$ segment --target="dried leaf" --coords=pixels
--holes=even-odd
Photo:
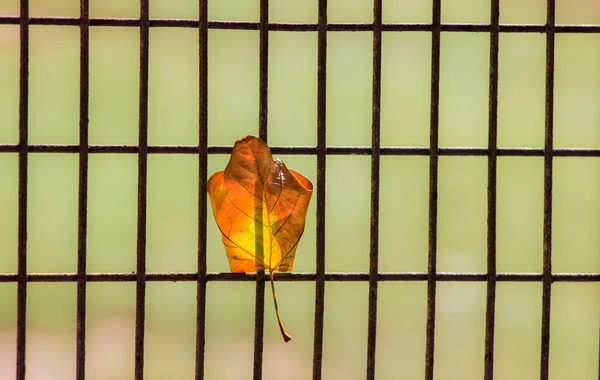
[[[279,315],[273,282],[273,271],[287,272],[292,269],[298,243],[304,230],[306,214],[313,187],[311,182],[301,174],[288,168],[280,159],[274,160],[266,143],[258,138],[248,135],[241,140],[236,141],[228,164],[224,171],[217,172],[208,180],[208,191],[214,216],[221,233],[226,252],[232,272],[251,272],[259,270],[269,270],[275,308],[280,328],[285,341],[291,339],[283,327]]]

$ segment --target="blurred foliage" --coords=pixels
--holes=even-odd
[[[76,26],[30,26],[29,142],[39,144],[78,144],[79,32]],[[74,272],[76,267],[78,156],[34,153],[29,159],[28,270],[32,272]],[[197,259],[197,155],[150,155],[148,185],[148,271],[196,271]],[[90,32],[90,144],[137,144],[139,32],[133,27],[91,27]],[[150,33],[149,144],[198,144],[198,38],[196,29],[153,28]],[[135,270],[137,165],[136,155],[93,154],[89,160],[88,272],[130,272]],[[487,160],[483,157],[442,157],[439,169],[438,270],[465,272],[486,270]],[[428,146],[431,34],[422,32],[389,33],[383,35],[381,130],[383,146]],[[383,157],[381,161],[380,271],[425,271],[427,262],[428,211],[428,157]],[[443,33],[441,49],[440,146],[487,146],[489,39],[486,33]],[[258,133],[258,31],[209,31],[209,144],[229,144],[248,133]],[[558,272],[600,272],[600,158],[555,158],[554,163],[553,231],[553,271]],[[316,145],[316,33],[270,32],[269,37],[269,144],[274,145]],[[545,35],[513,33],[500,36],[498,140],[502,147],[544,147]],[[540,272],[542,268],[543,158],[537,157],[498,157],[498,271]],[[597,35],[565,34],[556,36],[554,127],[556,147],[600,148],[600,48]],[[370,145],[372,58],[371,32],[328,33],[327,145]],[[370,158],[333,156],[327,158],[326,271],[368,271]],[[436,319],[436,379],[480,379],[483,371],[486,291],[484,283],[439,283]],[[194,365],[196,289],[193,283],[148,283],[147,290],[146,378],[192,378]],[[75,283],[32,284],[28,286],[27,374],[30,379],[73,378],[75,362]],[[555,283],[552,291],[551,378],[597,379],[600,283]],[[380,284],[377,353],[377,379],[423,378],[426,312],[426,284],[401,282]],[[129,379],[133,374],[135,283],[89,283],[87,306],[87,366],[89,379]],[[207,293],[206,374],[209,379],[248,379],[252,369],[254,284],[210,282]],[[538,376],[541,323],[541,283],[499,283],[497,297],[495,369],[497,379],[530,379]],[[363,379],[366,363],[368,283],[327,283],[323,369],[325,379]],[[285,346],[277,331],[270,298],[266,297],[264,378],[306,379],[311,374],[314,309],[314,283],[278,283],[283,320],[295,339]],[[19,26],[0,25],[0,144],[18,142]],[[16,273],[17,229],[17,154],[2,153],[0,161],[0,273]],[[0,378],[13,378],[15,350],[16,283],[0,283]],[[431,1],[384,0],[384,22],[431,22]],[[600,10],[597,0],[557,1],[556,20],[559,24],[600,24]],[[444,0],[441,21],[489,23],[489,1]],[[317,22],[317,1],[271,1],[269,18],[274,22]],[[501,23],[545,23],[545,1],[502,0]],[[209,2],[209,19],[258,21],[258,1],[225,0]],[[329,0],[329,22],[371,22],[371,1]],[[313,201],[294,271],[315,271],[315,206]],[[151,18],[198,18],[198,6],[188,1],[151,0]],[[138,1],[90,1],[90,17],[139,17]],[[30,14],[78,17],[78,2],[30,0]],[[208,270],[228,271],[219,232],[208,217]],[[317,160],[312,156],[284,156],[285,162],[315,181]],[[222,169],[228,160],[225,155],[209,156],[209,174]],[[16,0],[0,0],[1,15],[18,15]]]

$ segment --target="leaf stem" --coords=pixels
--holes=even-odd
[[[271,285],[273,298],[275,311],[276,313],[277,319],[282,336],[285,342],[289,342],[292,338],[285,330],[280,317],[277,301],[276,294],[274,286],[274,282],[273,271],[269,270],[270,277],[270,281]]]

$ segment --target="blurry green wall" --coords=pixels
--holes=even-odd
[[[33,144],[78,144],[79,30],[75,26],[30,26],[30,69],[29,142]],[[78,155],[37,153],[29,155],[28,271],[33,272],[75,272],[76,266]],[[147,271],[195,271],[197,246],[197,156],[152,154],[149,158]],[[152,28],[150,32],[149,144],[198,144],[198,37],[196,29]],[[139,31],[133,27],[90,27],[90,144],[137,144],[137,118]],[[135,270],[137,155],[93,154],[89,158],[88,272],[130,272]],[[430,32],[390,32],[383,35],[381,130],[383,146],[427,146],[429,142]],[[270,32],[269,37],[269,144],[275,145],[316,145],[317,32]],[[486,271],[486,157],[440,157],[438,271]],[[443,33],[441,43],[440,146],[487,146],[489,35],[485,33]],[[428,157],[385,157],[381,161],[380,271],[425,271],[427,259]],[[209,31],[209,144],[230,144],[247,133],[258,133],[258,31]],[[600,272],[600,158],[558,158],[554,160],[553,267],[554,272]],[[545,36],[541,34],[500,34],[498,144],[503,147],[544,147]],[[541,157],[498,158],[498,270],[504,272],[540,272],[542,268],[543,163]],[[555,147],[600,148],[600,35],[562,34],[556,36],[555,97]],[[372,58],[371,32],[332,32],[328,34],[327,145],[370,145]],[[368,271],[370,157],[327,157],[326,271]],[[480,379],[483,373],[486,283],[446,283],[438,283],[436,326],[435,379]],[[147,287],[146,372],[147,379],[192,379],[194,367],[195,283],[149,283]],[[27,373],[29,379],[73,379],[75,365],[75,283],[33,283],[28,285]],[[552,379],[597,379],[600,283],[554,283],[553,287],[550,366]],[[380,283],[376,378],[380,379],[422,379],[424,374],[426,283]],[[132,379],[135,283],[89,283],[88,288],[87,378],[91,379]],[[254,283],[210,282],[207,293],[207,379],[250,379],[252,364]],[[536,379],[539,371],[542,283],[501,283],[497,286],[495,379]],[[366,365],[368,283],[327,283],[323,369],[325,379],[363,379]],[[266,298],[264,372],[266,379],[310,379],[313,341],[314,283],[279,283],[281,315],[294,340],[285,346],[278,333],[270,298]],[[0,145],[18,142],[19,27],[0,24]],[[0,158],[0,273],[17,272],[17,153],[1,153]],[[0,283],[0,379],[14,379],[16,283]],[[443,0],[442,22],[489,23],[489,1]],[[431,22],[431,2],[416,0],[384,0],[384,22]],[[600,24],[600,4],[597,0],[557,1],[557,24]],[[545,1],[502,0],[501,23],[545,23]],[[317,22],[317,1],[270,1],[271,22]],[[208,17],[213,20],[259,20],[258,1],[212,0]],[[329,0],[329,22],[371,22],[373,6],[369,0]],[[90,17],[139,17],[138,1],[96,0],[90,2]],[[313,201],[294,271],[315,271],[315,209]],[[191,1],[150,0],[152,18],[198,18],[197,6]],[[79,16],[77,0],[30,0],[30,16]],[[218,231],[208,215],[208,271],[229,271]],[[315,156],[284,156],[288,165],[316,181]],[[0,15],[18,15],[18,1],[0,0]],[[209,174],[222,169],[228,160],[224,154],[209,157]]]

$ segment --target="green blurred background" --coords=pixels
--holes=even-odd
[[[28,272],[76,272],[78,155],[33,153],[29,157]],[[78,144],[79,30],[75,26],[30,26],[30,144]],[[150,155],[148,187],[148,272],[197,270],[197,155]],[[139,32],[134,27],[91,27],[90,32],[90,144],[137,144]],[[149,144],[198,144],[198,29],[152,28],[150,32]],[[135,270],[137,155],[93,154],[89,158],[88,272],[130,272]],[[387,33],[383,37],[381,129],[383,146],[428,146],[431,34],[424,32]],[[440,157],[438,271],[486,271],[486,157]],[[485,33],[443,33],[441,43],[440,146],[487,146],[489,35]],[[426,271],[428,211],[428,157],[384,157],[381,162],[380,271]],[[258,133],[258,31],[209,31],[209,144],[229,144],[248,133]],[[274,145],[316,145],[316,32],[270,32],[269,37],[269,144]],[[554,160],[553,267],[554,272],[600,272],[600,158],[558,158]],[[545,38],[544,34],[504,34],[500,35],[498,143],[503,147],[544,147]],[[504,272],[540,272],[542,268],[543,164],[541,157],[498,158],[498,270]],[[556,36],[555,97],[555,147],[600,148],[600,34],[562,34]],[[372,32],[332,32],[328,34],[327,91],[327,145],[370,145],[372,58]],[[332,156],[327,159],[326,271],[369,271],[370,160],[368,156]],[[438,283],[435,359],[435,379],[481,379],[483,374],[486,283]],[[76,283],[30,283],[27,291],[27,379],[74,379]],[[598,379],[600,283],[554,283],[552,294],[550,371],[552,379]],[[190,379],[194,372],[195,283],[149,283],[147,287],[146,374],[147,379]],[[424,375],[426,283],[380,283],[376,373],[378,379],[421,379]],[[87,378],[92,379],[131,379],[133,375],[135,283],[89,283],[87,306]],[[207,291],[206,379],[249,379],[252,374],[254,283],[210,282]],[[501,282],[497,289],[495,379],[533,379],[539,375],[542,284]],[[325,379],[363,379],[366,368],[368,283],[326,283],[323,372]],[[285,345],[278,333],[270,295],[266,295],[264,377],[272,379],[307,379],[311,377],[315,286],[313,282],[277,283],[283,320],[294,339]],[[0,25],[0,144],[18,142],[19,27],[15,25]],[[17,272],[17,153],[1,153],[0,158],[0,273]],[[14,379],[16,283],[0,283],[0,379]],[[431,22],[431,1],[384,0],[384,22]],[[557,24],[600,24],[600,5],[596,0],[557,1]],[[444,0],[441,21],[489,23],[489,1]],[[545,23],[545,1],[502,0],[501,23]],[[270,1],[271,22],[317,22],[317,1]],[[222,0],[209,2],[210,20],[259,20],[258,1]],[[329,22],[371,22],[371,1],[329,0]],[[315,271],[315,206],[313,201],[294,271]],[[151,18],[198,18],[197,4],[190,1],[151,0]],[[139,17],[138,1],[96,0],[90,3],[90,17]],[[30,0],[30,15],[79,17],[78,0]],[[208,215],[208,270],[229,271],[216,226]],[[284,156],[286,163],[316,181],[316,159],[312,156]],[[18,15],[18,1],[0,0],[1,15]],[[209,156],[209,175],[225,166],[227,155]]]

